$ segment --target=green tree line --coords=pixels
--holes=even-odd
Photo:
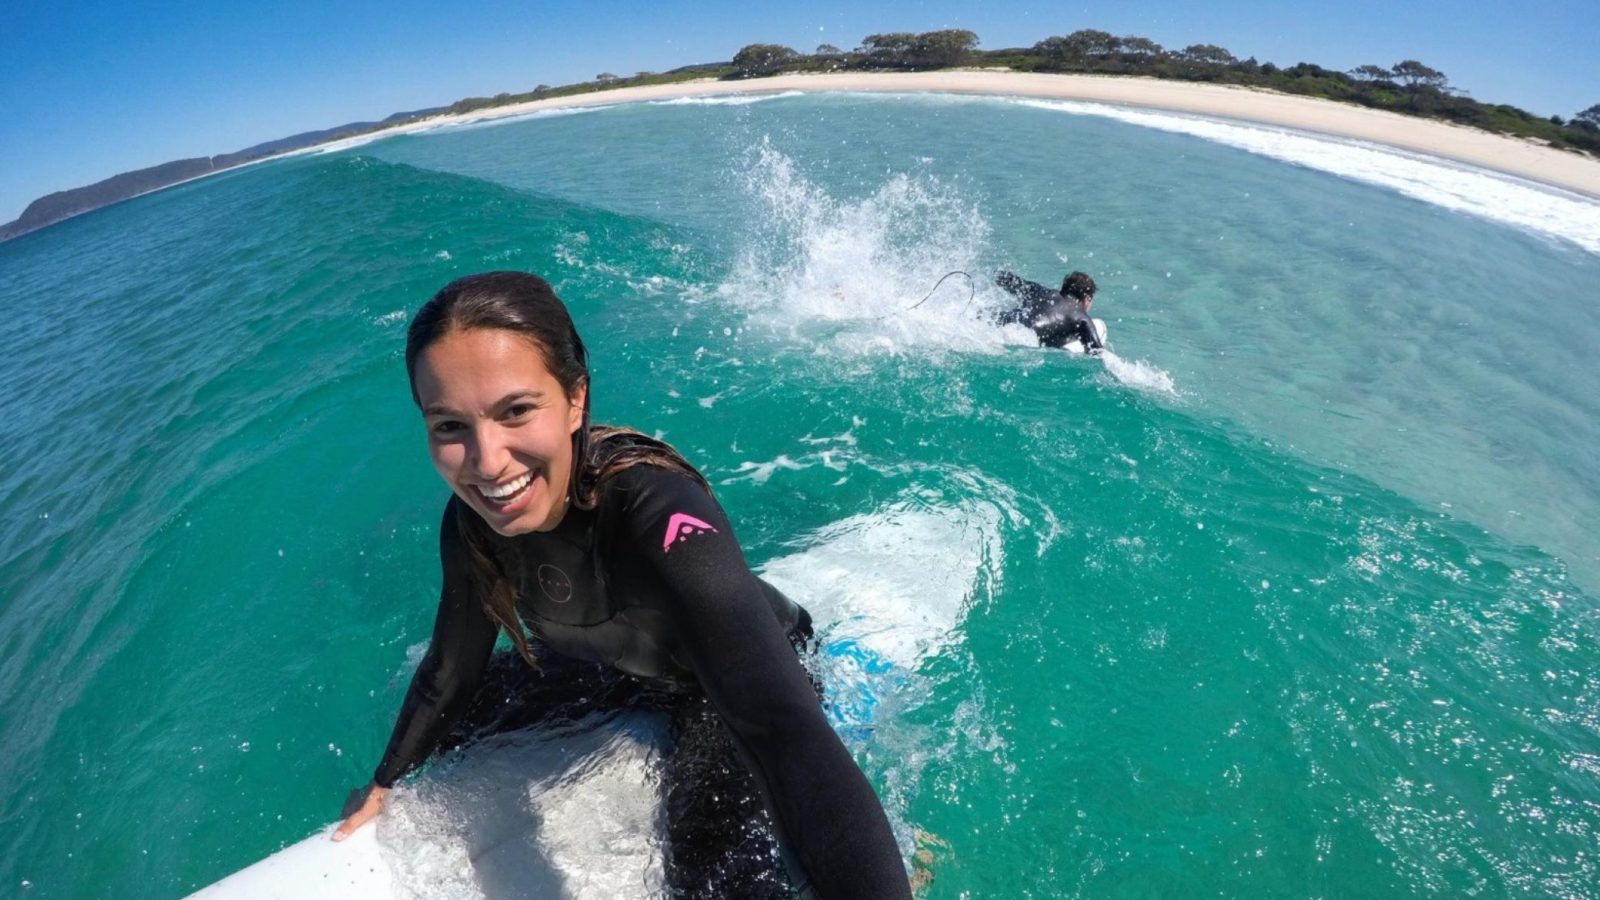
[[[1366,64],[1346,72],[1304,62],[1284,67],[1250,57],[1242,60],[1220,45],[1198,43],[1171,50],[1146,37],[1086,29],[1046,38],[1027,48],[980,50],[978,36],[971,31],[954,29],[920,33],[902,32],[867,35],[852,51],[823,43],[811,55],[777,44],[753,44],[740,49],[721,78],[760,78],[788,72],[903,70],[932,70],[965,66],[1003,67],[1011,70],[1139,76],[1251,86],[1363,105],[1373,108],[1449,121],[1499,133],[1546,141],[1552,146],[1600,153],[1600,103],[1576,113],[1568,121],[1559,116],[1541,117],[1511,105],[1483,103],[1450,86],[1447,75],[1417,60],[1403,60],[1388,66]]]
[[[751,79],[786,73],[849,71],[921,71],[963,67],[1004,68],[1017,71],[1139,76],[1260,87],[1459,123],[1499,133],[1545,141],[1555,147],[1600,153],[1600,103],[1573,114],[1571,118],[1538,116],[1511,105],[1478,102],[1451,86],[1445,74],[1416,60],[1403,60],[1386,67],[1369,63],[1344,72],[1305,62],[1283,67],[1251,57],[1242,60],[1220,45],[1198,43],[1171,50],[1146,37],[1085,29],[1046,38],[1026,48],[979,49],[979,37],[968,29],[947,29],[928,32],[895,32],[868,35],[852,50],[822,43],[810,54],[779,44],[760,43],[743,46],[729,62],[686,66],[663,73],[641,72],[629,77],[603,72],[592,81],[555,87],[540,85],[531,91],[459,100],[447,110],[455,114],[503,105],[623,87],[684,81],[698,78]]]

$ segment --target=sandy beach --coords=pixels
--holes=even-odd
[[[1268,125],[1376,143],[1500,172],[1600,199],[1600,161],[1528,141],[1434,120],[1423,119],[1330,101],[1251,88],[1129,77],[1024,73],[984,70],[928,72],[805,74],[736,81],[708,80],[610,90],[494,108],[457,116],[438,117],[378,133],[383,135],[425,130],[444,124],[483,121],[538,111],[688,97],[796,91],[861,92],[927,92],[1089,101],[1207,116]]]

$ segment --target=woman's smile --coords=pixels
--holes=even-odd
[[[502,510],[523,496],[532,479],[531,475],[525,474],[503,485],[493,486],[478,486],[478,490],[483,493],[488,500],[501,506]]]

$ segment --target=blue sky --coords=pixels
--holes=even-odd
[[[1482,101],[1512,103],[1539,114],[1568,116],[1600,100],[1600,0],[1553,0],[1524,4],[1483,0],[1349,0],[1323,4],[1158,0],[1073,3],[819,0],[809,4],[660,0],[654,3],[466,1],[456,7],[414,0],[284,1],[269,3],[102,0],[8,0],[0,16],[0,222],[13,220],[34,197],[173,159],[229,152],[291,134],[504,91],[585,80],[604,70],[621,74],[729,59],[744,43],[773,42],[809,52],[824,41],[848,49],[869,33],[959,27],[975,31],[984,49],[1023,45],[1085,27],[1148,37],[1170,48],[1206,42],[1283,66],[1306,60],[1337,69],[1416,58],[1446,73],[1454,85]]]

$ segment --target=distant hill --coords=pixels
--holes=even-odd
[[[48,194],[31,202],[16,221],[0,226],[0,241],[42,228],[58,221],[190,179],[240,165],[244,163],[345,137],[367,133],[399,122],[422,118],[446,111],[446,106],[393,114],[379,122],[356,122],[328,129],[307,132],[255,145],[235,153],[179,160],[119,174],[87,186]]]
[[[191,178],[217,171],[219,167],[208,157],[174,161],[143,169],[120,174],[89,186],[48,194],[31,202],[18,219],[0,228],[0,241],[55,223],[63,219]]]

